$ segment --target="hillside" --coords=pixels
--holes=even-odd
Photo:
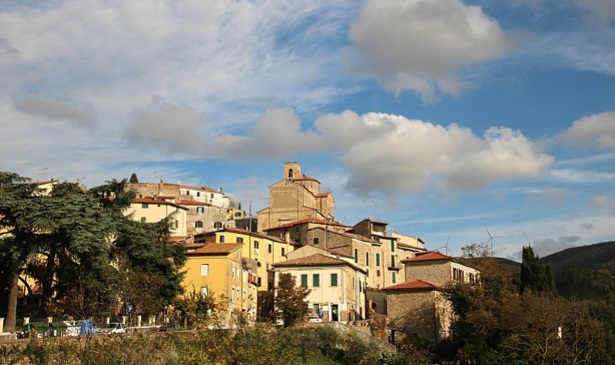
[[[556,285],[559,293],[564,296],[582,299],[607,299],[615,294],[615,242],[605,242],[592,245],[572,248],[544,257],[543,261],[551,266],[555,275]]]
[[[606,242],[590,245],[571,248],[552,254],[542,258],[542,261],[550,265],[555,273],[563,271],[570,268],[578,268],[582,267],[587,268],[593,267],[615,261],[615,242]]]

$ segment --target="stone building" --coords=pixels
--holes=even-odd
[[[320,182],[316,179],[305,175],[301,173],[301,165],[296,162],[286,162],[284,165],[284,172],[283,179],[275,183],[269,187],[269,206],[257,212],[258,232],[264,232],[269,228],[278,226],[308,218],[312,218],[330,221],[334,221],[334,199],[331,192],[320,192]]]
[[[392,336],[391,342],[398,343],[403,335],[414,334],[432,343],[438,343],[443,339],[450,336],[450,328],[452,321],[452,306],[443,295],[442,288],[431,283],[420,280],[416,280],[388,287],[383,289],[387,298],[387,317]]]

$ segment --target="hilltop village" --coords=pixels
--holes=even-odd
[[[183,247],[186,257],[181,285],[185,293],[197,293],[203,296],[210,296],[225,307],[219,320],[221,326],[232,326],[238,312],[246,323],[275,321],[275,291],[280,274],[290,273],[299,285],[311,289],[307,297],[310,320],[321,322],[337,322],[357,325],[369,321],[381,323],[381,337],[394,338],[396,331],[411,328],[413,333],[430,342],[437,343],[449,336],[453,315],[451,306],[443,295],[443,288],[452,281],[476,283],[479,276],[478,270],[437,251],[430,251],[419,237],[389,231],[387,222],[366,218],[350,227],[335,220],[335,201],[332,192],[322,192],[318,179],[304,175],[299,162],[286,162],[283,166],[281,179],[269,186],[269,205],[257,212],[255,219],[241,209],[241,205],[234,206],[223,189],[158,182],[142,182],[132,179],[125,188],[134,191],[135,197],[123,214],[134,221],[150,223],[170,220],[169,244]],[[58,181],[39,182],[40,192],[50,192]]]
[[[385,315],[390,329],[402,328],[413,323],[416,333],[428,340],[436,342],[449,335],[452,311],[440,294],[445,285],[452,280],[471,282],[478,280],[478,271],[440,252],[428,250],[420,238],[389,231],[387,222],[367,218],[350,227],[334,220],[335,201],[332,192],[323,192],[319,181],[302,173],[300,162],[286,162],[283,167],[283,178],[269,186],[269,205],[256,213],[256,220],[250,217],[239,207],[232,207],[223,190],[166,183],[133,183],[128,186],[138,194],[127,214],[142,222],[158,221],[172,214],[171,241],[185,246],[187,258],[183,286],[186,291],[195,289],[204,295],[210,292],[228,299],[228,315],[223,321],[229,322],[234,311],[244,312],[250,322],[270,320],[274,307],[274,290],[280,273],[290,273],[296,278],[297,284],[312,289],[307,298],[312,316],[326,322],[354,322]]]

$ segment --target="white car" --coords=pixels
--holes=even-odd
[[[310,315],[308,318],[308,322],[322,322],[322,320],[319,316],[315,315]]]
[[[119,323],[109,323],[99,330],[99,333],[104,334],[122,334],[127,332],[127,329],[125,324]]]

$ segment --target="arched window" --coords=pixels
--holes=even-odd
[[[294,170],[290,169],[288,171],[288,179],[292,179],[291,180],[293,179],[293,171]]]

